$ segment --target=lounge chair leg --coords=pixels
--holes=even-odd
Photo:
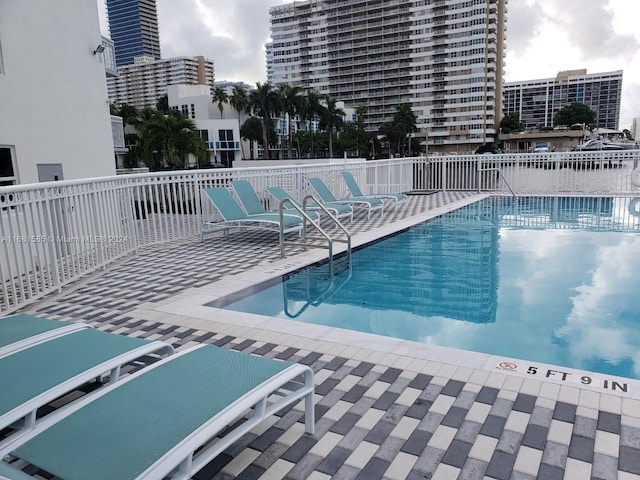
[[[305,429],[306,433],[311,434],[315,434],[315,420],[314,397],[314,382],[313,375],[310,371],[304,374],[304,379],[305,387],[311,389],[309,393],[305,397]]]
[[[115,366],[111,371],[109,379],[109,383],[114,383],[118,381],[120,376],[121,369],[120,366]]]
[[[24,428],[33,428],[36,422],[36,416],[37,410],[34,410],[24,417]]]
[[[180,463],[177,469],[176,473],[173,478],[190,478],[191,474],[193,459],[193,453],[192,453]]]

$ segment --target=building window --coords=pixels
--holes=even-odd
[[[190,105],[191,111],[191,118],[194,119],[196,118],[195,111],[195,105],[193,104]]]
[[[17,183],[17,179],[16,179],[12,156],[12,151],[10,147],[0,147],[0,186],[13,185]]]
[[[220,146],[219,148],[223,150],[230,149],[234,149],[235,145],[233,139],[233,130],[219,130],[218,132],[219,134]]]
[[[209,142],[209,137],[208,130],[204,129],[206,130],[199,130],[199,134],[202,139],[207,142]]]
[[[188,106],[189,105],[182,105],[181,107],[181,111],[182,115],[186,118],[188,118],[189,113]]]

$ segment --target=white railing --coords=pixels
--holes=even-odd
[[[466,190],[489,191],[509,194],[509,185],[518,195],[554,195],[569,194],[592,195],[638,194],[638,189],[631,183],[630,174],[638,166],[639,150],[604,152],[564,152],[560,153],[477,155],[438,157],[429,157],[428,161],[416,164],[417,175],[422,182],[425,190]],[[500,169],[500,174],[494,170],[488,169]],[[501,174],[505,181],[500,180]]]
[[[248,179],[270,209],[278,208],[262,193],[267,186],[281,186],[299,199],[310,193],[306,179],[313,176],[322,178],[338,197],[349,196],[339,172],[346,169],[352,172],[365,193],[411,191],[466,190],[508,193],[508,189],[495,172],[481,172],[485,168],[498,168],[517,194],[635,195],[639,190],[630,183],[630,172],[637,167],[640,151],[592,153],[571,153],[423,157],[358,162],[252,168],[221,169],[135,174],[103,178],[0,187],[0,314],[15,311],[89,273],[104,268],[111,262],[149,246],[196,237],[200,233],[203,217],[213,215],[210,205],[201,203],[200,190],[206,187],[225,184],[232,179]]]

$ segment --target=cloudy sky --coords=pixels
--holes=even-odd
[[[621,128],[630,128],[632,117],[640,117],[640,30],[636,27],[640,14],[640,2],[636,0],[511,0],[508,5],[506,81],[554,78],[559,71],[584,68],[590,73],[624,70],[623,84]],[[202,55],[214,61],[216,80],[237,80],[251,84],[266,80],[264,45],[269,39],[269,6],[291,2],[280,0],[157,0],[162,58]],[[104,0],[97,0],[103,33],[108,34]]]

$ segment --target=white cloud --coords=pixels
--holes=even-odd
[[[582,0],[532,0],[525,5],[509,3],[507,40],[506,81],[552,78],[560,71],[586,68],[589,73],[596,73],[623,70],[623,90],[622,94],[620,128],[630,128],[632,119],[640,114],[640,76],[640,38],[635,21],[640,15],[640,3],[627,0],[611,0],[600,2],[586,2]]]
[[[573,308],[567,319],[567,324],[557,330],[557,337],[569,336],[581,340],[570,344],[571,357],[584,362],[595,357],[607,358],[611,363],[619,363],[629,359],[634,359],[636,374],[640,374],[640,345],[633,343],[637,329],[635,315],[631,314],[640,308],[640,299],[635,291],[637,285],[631,279],[640,268],[640,258],[636,253],[640,245],[640,241],[634,236],[629,235],[616,244],[602,247],[598,250],[596,266],[590,282],[576,289],[576,295],[572,298]]]

